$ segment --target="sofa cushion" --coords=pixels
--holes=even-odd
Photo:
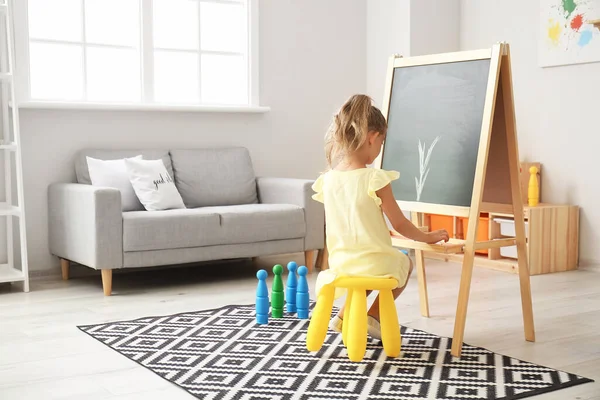
[[[248,150],[241,147],[228,147],[224,148],[188,149],[170,151],[175,177],[175,182],[186,206],[190,208],[209,206],[248,204],[254,204],[258,202],[254,170]]]
[[[121,207],[122,211],[135,211],[144,210],[144,207],[137,196],[130,179],[125,162],[128,159],[112,160],[100,160],[90,157],[86,157],[90,179],[93,186],[110,187],[118,189],[121,195]],[[142,159],[142,155],[133,158]]]
[[[151,160],[162,159],[168,172],[172,178],[173,174],[173,170],[170,156],[168,150],[113,150],[91,149],[83,149],[77,155],[75,161],[75,169],[77,182],[84,184],[91,184],[91,181],[87,163],[86,156],[101,160],[113,160],[134,157],[141,154],[144,160]]]
[[[304,211],[301,207],[287,204],[248,204],[244,205],[207,207],[200,208],[157,211],[135,211],[123,213],[123,251],[138,251],[196,247],[229,244],[238,244],[305,237],[306,229]]]
[[[220,244],[237,244],[305,237],[306,231],[304,209],[299,206],[287,204],[248,204],[246,205],[222,206],[207,207],[203,208],[206,212],[213,212],[220,215]]]
[[[132,251],[157,250],[203,246],[219,243],[215,235],[220,229],[219,214],[201,209],[174,209],[161,211],[135,211],[123,213],[123,248],[125,252]]]
[[[147,211],[158,211],[170,209],[181,209],[186,208],[179,193],[162,160],[153,160],[133,159],[125,159],[125,163],[129,178],[136,195]]]

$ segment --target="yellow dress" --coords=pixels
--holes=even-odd
[[[370,168],[362,168],[348,171],[331,170],[319,176],[312,186],[315,193],[311,198],[324,204],[326,223],[326,240],[329,256],[329,269],[319,272],[315,288],[316,296],[323,286],[331,282],[338,276],[392,277],[397,279],[401,288],[406,281],[410,262],[407,256],[392,246],[390,232],[381,209],[381,200],[375,192],[384,187],[394,180],[399,178],[399,172]],[[346,293],[339,288],[334,295],[337,299]]]

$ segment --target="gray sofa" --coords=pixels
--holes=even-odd
[[[204,261],[255,257],[304,251],[307,265],[312,270],[314,251],[324,248],[324,211],[322,205],[312,199],[312,180],[255,176],[249,152],[244,147],[170,150],[84,150],[77,154],[75,162],[76,183],[52,183],[48,190],[50,252],[61,260],[63,279],[68,279],[70,261],[101,271],[105,295],[110,295],[112,288],[112,273],[113,269],[174,265]],[[161,211],[121,211],[121,192],[115,188],[92,186],[85,156],[106,160],[110,160],[141,155],[146,159],[162,159],[187,208]]]

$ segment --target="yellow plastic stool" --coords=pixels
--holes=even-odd
[[[315,352],[320,350],[324,342],[327,332],[333,306],[335,288],[344,288],[348,290],[344,309],[342,334],[343,342],[347,349],[350,361],[358,362],[362,360],[366,351],[367,337],[367,290],[379,290],[379,301],[381,333],[384,350],[388,357],[396,357],[400,356],[401,342],[400,329],[392,290],[398,286],[398,280],[391,278],[340,277],[335,279],[331,284],[326,285],[320,290],[308,329],[306,342],[308,351]]]

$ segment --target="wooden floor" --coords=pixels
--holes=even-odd
[[[0,400],[56,399],[90,400],[101,399],[124,400],[193,399],[189,394],[79,331],[75,325],[160,315],[218,307],[228,304],[252,304],[255,300],[256,278],[252,265],[247,263],[231,263],[217,267],[206,265],[197,267],[115,274],[113,281],[113,297],[104,297],[99,276],[75,278],[65,283],[58,278],[33,281],[31,293],[23,293],[18,285],[0,286]],[[586,376],[598,381],[536,397],[540,399],[600,399],[600,271],[584,270],[532,277],[532,283],[537,343],[524,341],[517,275],[476,268],[474,274],[464,342],[528,361]],[[428,261],[428,276],[431,318],[422,318],[419,313],[416,274],[412,276],[407,290],[396,300],[401,324],[445,336],[452,336],[460,269],[458,264]],[[272,266],[275,262],[285,263],[294,257],[301,262],[301,255],[290,255],[261,260],[264,266]]]

